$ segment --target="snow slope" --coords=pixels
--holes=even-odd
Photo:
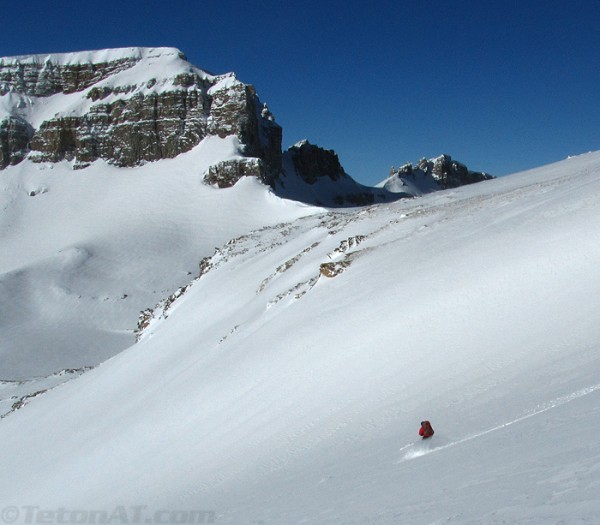
[[[91,512],[139,512],[148,524],[170,515],[171,522],[190,522],[191,511],[210,511],[202,521],[233,524],[482,523],[595,523],[600,512],[600,367],[597,348],[600,337],[600,152],[528,172],[406,201],[360,209],[305,215],[276,200],[290,216],[288,222],[252,229],[252,214],[240,209],[230,220],[247,226],[246,233],[219,248],[203,273],[170,308],[166,318],[155,318],[136,344],[74,380],[31,399],[25,407],[0,420],[0,508],[9,508],[22,522],[38,510],[74,512],[91,522]],[[430,418],[437,433],[429,442],[417,441],[419,421]],[[143,260],[150,252],[134,243],[129,258]],[[330,273],[342,272],[330,279],[319,274],[322,263]],[[184,255],[173,242],[173,261]],[[161,233],[156,220],[148,231]]]
[[[401,177],[395,174],[376,185],[377,188],[381,188],[393,193],[404,193],[416,196],[422,196],[422,195],[440,190],[440,186],[431,174],[419,170],[415,170],[412,175]]]
[[[54,373],[61,369],[95,365],[132,344],[140,311],[152,306],[197,275],[199,259],[213,253],[215,247],[252,228],[294,218],[311,212],[309,207],[276,198],[257,182],[246,180],[230,190],[216,190],[201,183],[204,172],[212,163],[240,156],[240,145],[235,137],[223,139],[209,137],[193,150],[178,157],[124,170],[98,161],[86,169],[73,171],[68,164],[34,164],[27,161],[3,171],[0,181],[0,241],[3,247],[0,261],[0,379],[22,379]]]

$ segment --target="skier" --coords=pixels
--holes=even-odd
[[[427,439],[434,435],[434,431],[429,421],[426,420],[421,422],[421,426],[419,430],[419,434],[423,439]]]

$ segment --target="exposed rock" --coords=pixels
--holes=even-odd
[[[320,266],[320,274],[325,277],[330,278],[336,277],[342,273],[349,266],[351,261],[349,259],[345,259],[341,261],[322,263]]]
[[[210,116],[208,127],[208,133],[224,137],[230,135],[237,135],[245,146],[244,153],[249,157],[256,157],[262,159],[264,163],[261,173],[261,178],[270,185],[281,172],[282,153],[281,149],[282,131],[281,127],[275,123],[271,112],[264,110],[265,106],[260,105],[253,86],[237,82],[219,89],[213,88],[210,92],[211,97]]]
[[[4,169],[9,165],[14,165],[22,161],[27,154],[29,146],[28,145],[34,132],[32,126],[20,118],[9,117],[0,122],[0,169]]]
[[[141,312],[138,319],[137,327],[134,331],[136,338],[136,342],[140,340],[146,330],[155,319],[164,319],[168,318],[168,313],[173,303],[183,296],[191,285],[191,283],[182,287],[181,287],[166,299],[165,299],[153,307],[155,308],[149,308]]]
[[[431,171],[434,177],[444,189],[451,188],[495,178],[484,172],[477,172],[469,170],[464,164],[453,160],[449,155],[443,155],[433,160]]]
[[[266,174],[265,164],[260,158],[243,158],[238,160],[225,161],[211,166],[204,177],[204,183],[211,185],[215,185],[221,188],[230,187],[237,183],[240,178],[244,176],[253,176],[268,184],[268,178]]]
[[[75,161],[77,166],[84,166],[100,158],[123,167],[134,166],[144,162],[173,157],[192,148],[206,136],[207,100],[200,96],[200,90],[137,94],[125,100],[119,99],[109,104],[99,103],[93,106],[87,114],[81,117],[60,117],[43,122],[31,141],[31,160],[37,161],[56,162],[64,159]]]
[[[0,59],[0,96],[13,92],[34,96],[45,97],[60,93],[68,94],[83,90],[119,71],[132,67],[139,59],[135,57],[120,58],[109,62],[91,63],[59,64],[54,62],[48,57],[42,63],[43,56],[18,59],[20,57]]]
[[[352,248],[356,247],[368,238],[363,235],[356,235],[345,240],[341,241],[339,246],[334,250],[334,253],[346,253]]]
[[[332,150],[327,150],[309,143],[305,140],[294,145],[288,150],[297,173],[306,183],[313,184],[321,178],[327,177],[334,181],[344,177],[348,177],[341,165],[337,154]]]
[[[294,145],[285,152],[283,158],[283,163],[285,170],[284,176],[275,181],[274,187],[277,194],[285,198],[295,199],[320,206],[336,207],[351,206],[362,206],[385,201],[389,195],[394,199],[399,197],[383,190],[362,185],[353,180],[345,171],[341,165],[337,154],[332,150],[323,149],[304,140]]]
[[[129,167],[176,156],[190,150],[208,136],[237,137],[241,145],[240,158],[215,164],[206,170],[204,182],[221,188],[233,186],[241,177],[255,177],[272,188],[280,196],[322,206],[363,206],[489,179],[489,175],[468,170],[466,166],[444,155],[436,159],[421,161],[416,168],[409,164],[391,172],[390,181],[376,188],[360,185],[345,172],[336,153],[302,141],[281,154],[282,132],[267,104],[261,103],[253,86],[240,82],[234,74],[212,75],[191,65],[180,51],[170,48],[130,48],[43,56],[16,57],[0,59],[0,96],[6,96],[5,115],[0,115],[0,170],[26,159],[36,162],[72,161],[73,168],[84,168],[99,158],[121,167]],[[45,107],[47,97],[63,97],[64,104],[54,105],[61,110],[42,121],[33,117],[37,105]],[[402,177],[413,177],[413,182],[405,183]],[[419,177],[427,182],[415,182]]]

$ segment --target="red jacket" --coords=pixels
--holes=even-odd
[[[429,437],[433,436],[434,432],[434,431],[429,421],[423,421],[419,430],[419,435],[423,437],[423,439],[429,438]]]

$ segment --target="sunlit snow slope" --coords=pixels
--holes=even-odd
[[[597,348],[600,337],[600,153],[595,153],[529,172],[412,200],[358,210],[315,214],[256,230],[223,245],[203,268],[203,273],[162,317],[153,319],[137,344],[76,379],[31,400],[29,404],[0,421],[0,506],[13,505],[24,517],[25,507],[112,510],[117,506],[143,506],[143,511],[209,509],[222,524],[495,523],[594,523],[600,513],[600,361]],[[417,440],[419,421],[430,419],[437,433],[428,443]],[[164,227],[159,220],[148,225],[149,237]],[[252,226],[241,213],[230,220]],[[134,244],[131,258],[143,255]],[[35,267],[29,277],[35,292]],[[175,214],[179,197],[171,196]],[[109,231],[117,243],[119,232]]]
[[[34,164],[27,161],[3,171],[0,178],[0,241],[2,245],[0,264],[0,379],[20,379],[49,374],[65,368],[93,366],[132,344],[140,311],[152,306],[198,275],[198,261],[229,239],[253,228],[294,218],[311,212],[306,206],[275,198],[261,185],[248,181],[229,190],[217,190],[202,184],[203,171],[216,162],[241,156],[241,148],[237,138],[208,137],[195,149],[172,160],[163,160],[137,168],[120,169],[99,161],[84,170],[72,170],[69,164]]]

